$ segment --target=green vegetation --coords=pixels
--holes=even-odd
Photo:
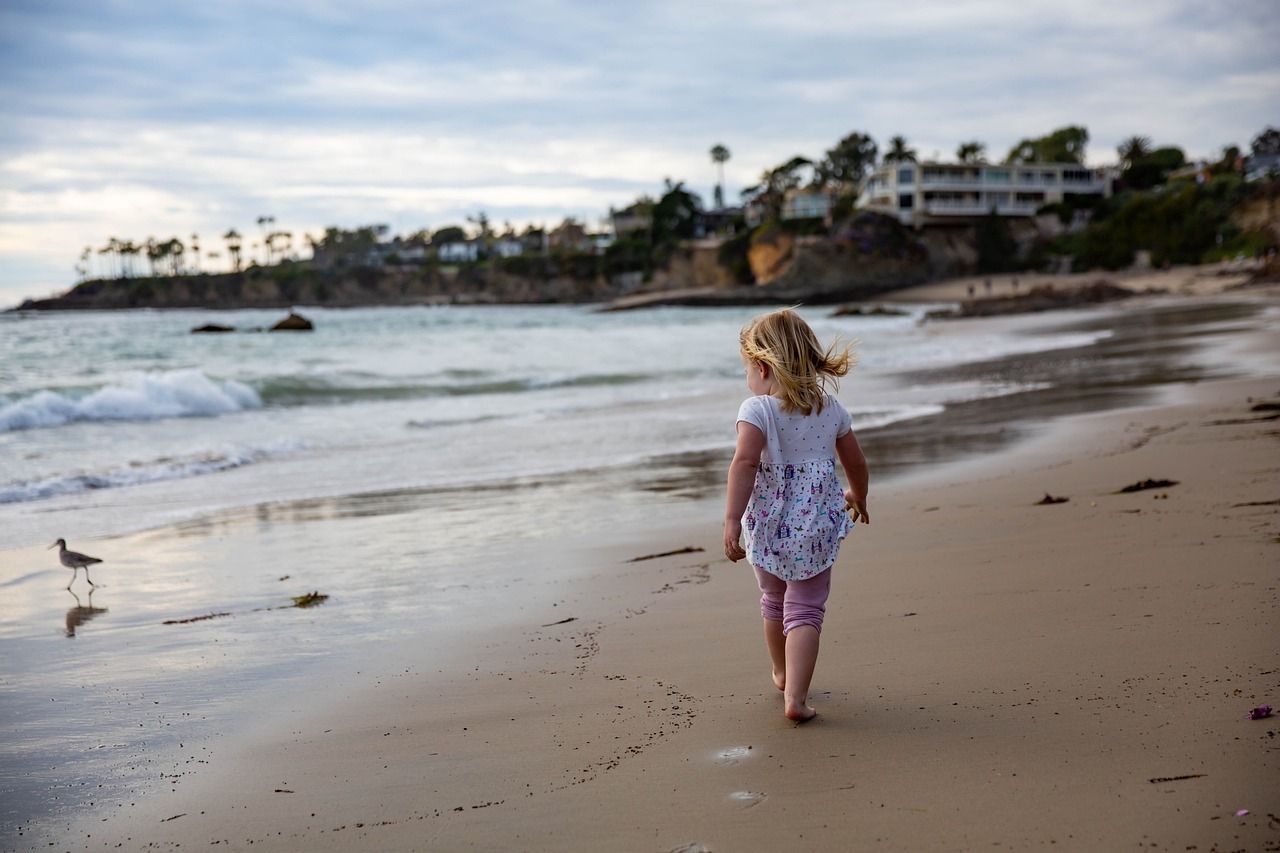
[[[1084,126],[1068,126],[1055,130],[1043,137],[1023,139],[1012,148],[1004,160],[1008,164],[1047,163],[1084,163],[1085,149],[1090,136]]]
[[[1265,235],[1242,231],[1230,221],[1230,214],[1251,192],[1236,175],[1221,175],[1203,184],[1188,182],[1161,186],[1155,190],[1125,192],[1099,204],[1089,225],[1079,232],[1062,236],[1050,248],[1051,253],[1072,256],[1078,268],[1120,269],[1132,264],[1138,250],[1150,251],[1153,265],[1202,263],[1236,255],[1241,252],[1250,253],[1269,244]]]

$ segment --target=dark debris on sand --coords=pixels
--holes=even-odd
[[[671,556],[702,552],[706,550],[704,548],[695,546],[687,546],[680,549],[635,557],[626,562],[632,563]]]
[[[1037,506],[1058,504],[1068,502],[1070,498],[1061,496],[1054,496],[1049,493],[1046,493],[1043,498],[1035,503]]]
[[[1175,481],[1164,479],[1154,479],[1148,478],[1148,479],[1130,484],[1118,490],[1115,494],[1121,494],[1132,493],[1152,489],[1165,488],[1177,485],[1179,481]]]

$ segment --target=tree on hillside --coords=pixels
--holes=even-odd
[[[193,267],[195,272],[199,273],[201,269],[201,248],[199,242],[199,237],[197,233],[190,234],[190,247],[193,254]]]
[[[667,179],[665,192],[653,206],[651,225],[652,243],[655,247],[672,244],[681,239],[690,239],[696,236],[697,215],[702,206],[700,198],[686,189],[682,181],[673,183]]]
[[[153,237],[149,237],[146,241],[144,245],[145,254],[149,264],[150,274],[153,277],[157,275],[157,269],[163,254],[160,243]]]
[[[1151,153],[1151,139],[1145,136],[1135,135],[1127,139],[1116,148],[1122,170],[1128,170],[1133,163]]]
[[[765,171],[762,175],[760,183],[743,189],[742,194],[745,199],[762,204],[768,212],[769,216],[776,219],[780,216],[786,192],[799,186],[802,182],[800,173],[803,168],[813,166],[812,161],[802,156],[795,156],[781,165]]]
[[[1211,166],[1211,173],[1216,174],[1239,173],[1243,165],[1242,160],[1242,153],[1238,146],[1232,145],[1223,147],[1222,158]]]
[[[891,138],[889,142],[889,146],[884,155],[884,162],[917,162],[917,156],[915,149],[909,147],[905,138],[899,134]]]
[[[172,237],[163,244],[164,256],[169,259],[171,274],[176,276],[182,272],[183,268],[183,259],[185,252],[185,246],[178,238]]]
[[[232,264],[232,268],[234,272],[239,272],[241,268],[241,259],[242,237],[233,227],[223,235]]]
[[[1023,139],[1011,149],[1004,161],[1008,164],[1041,163],[1083,163],[1089,135],[1087,129],[1082,126],[1067,126],[1058,129],[1043,137]]]
[[[974,140],[959,145],[956,152],[957,160],[962,163],[971,164],[981,163],[985,161],[986,145],[980,141]]]
[[[133,259],[142,251],[143,247],[130,240],[128,240],[119,245],[118,251],[122,257],[125,277],[133,277],[134,269]]]
[[[717,169],[717,182],[714,192],[714,205],[716,209],[724,208],[724,177],[723,164],[729,160],[731,156],[729,149],[722,144],[716,144],[710,150],[710,156]]]
[[[816,166],[815,182],[824,185],[857,185],[874,164],[877,156],[877,145],[869,135],[855,131],[844,137],[831,149],[827,151],[824,157]]]
[[[97,250],[99,255],[107,256],[107,271],[103,276],[115,274],[118,266],[118,249],[120,242],[117,238],[111,237],[105,245]],[[112,264],[112,258],[117,258],[117,263]]]
[[[462,227],[454,225],[445,226],[435,231],[431,236],[431,244],[438,246],[446,243],[465,242],[467,238],[466,232]]]
[[[1251,141],[1251,152],[1253,156],[1280,154],[1280,130],[1269,126]]]
[[[269,250],[269,246],[267,226],[275,223],[275,217],[270,215],[260,215],[256,221],[262,233],[261,241],[261,245]],[[266,262],[270,264],[270,258],[268,257]]]
[[[1165,182],[1169,173],[1184,166],[1187,161],[1183,150],[1174,146],[1166,146],[1151,150],[1137,158],[1133,159],[1120,176],[1126,188],[1140,190],[1149,189]]]

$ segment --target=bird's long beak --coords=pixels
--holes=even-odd
[[[52,544],[45,550],[49,550],[53,548],[58,546],[58,542],[56,542]]]

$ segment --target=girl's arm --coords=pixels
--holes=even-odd
[[[850,485],[845,495],[848,508],[853,511],[854,520],[869,524],[870,520],[866,505],[869,482],[869,472],[865,457],[853,432],[851,431],[836,439],[836,452]]]
[[[737,439],[734,457],[729,467],[724,536],[725,555],[732,563],[745,558],[745,551],[740,544],[741,532],[741,520],[753,488],[765,440],[763,433],[758,427],[741,420],[737,424]]]

